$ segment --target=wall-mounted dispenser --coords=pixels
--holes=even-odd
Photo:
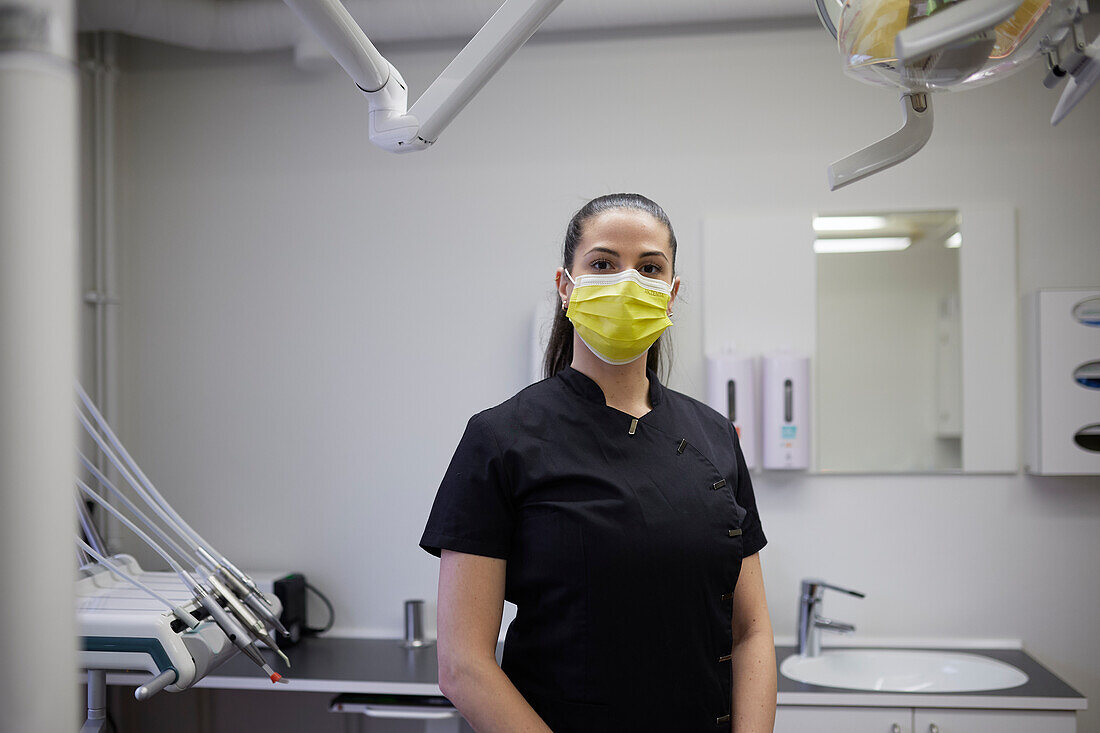
[[[1027,296],[1025,303],[1025,467],[1028,472],[1040,475],[1100,475],[1100,289],[1091,290],[1041,290]]]
[[[725,416],[732,422],[737,433],[748,468],[753,469],[757,467],[757,438],[759,427],[757,416],[757,398],[756,361],[754,357],[739,355],[732,351],[708,357],[706,361],[707,375],[707,404]]]
[[[768,469],[808,469],[810,462],[810,400],[809,396],[810,374],[809,358],[790,354],[778,354],[764,357],[762,372],[762,405],[763,411],[761,437],[763,449],[763,468]]]

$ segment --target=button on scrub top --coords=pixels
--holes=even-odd
[[[437,557],[443,549],[507,559],[505,598],[517,606],[517,614],[507,631],[501,669],[555,733],[630,731],[728,731],[731,709],[732,596],[743,559],[766,545],[745,460],[730,422],[708,406],[663,386],[649,370],[651,411],[638,419],[606,405],[601,388],[585,374],[568,367],[555,376],[527,387],[508,401],[471,417],[435,498],[420,546]]]

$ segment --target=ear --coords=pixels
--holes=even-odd
[[[670,297],[669,304],[670,309],[677,296],[680,285],[680,277],[676,276],[673,281]]]
[[[567,278],[563,276],[563,267],[557,267],[555,273],[554,281],[559,294],[559,300],[563,305],[567,304],[572,288],[572,284]]]

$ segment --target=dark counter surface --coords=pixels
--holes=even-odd
[[[293,665],[287,670],[269,651],[264,653],[276,670],[285,675],[290,684],[273,686],[259,669],[243,655],[236,655],[195,686],[234,689],[264,689],[405,695],[439,695],[436,648],[435,644],[407,650],[398,639],[321,637],[306,639],[296,646],[285,650]],[[935,648],[922,649],[976,654],[993,658],[1017,667],[1027,674],[1029,682],[1014,688],[973,692],[906,693],[855,690],[804,684],[778,674],[779,705],[829,705],[1049,709],[1076,710],[1086,708],[1086,700],[1081,694],[1020,649]],[[144,676],[112,674],[109,680],[115,684],[141,684]],[[776,646],[777,669],[784,659],[796,652],[793,646]],[[501,659],[503,644],[497,643],[497,660]],[[832,649],[865,647],[826,647],[825,651]]]

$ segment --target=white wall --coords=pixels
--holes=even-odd
[[[670,386],[703,397],[701,221],[732,209],[798,204],[807,211],[891,209],[938,189],[945,201],[973,195],[1018,207],[1020,288],[1095,285],[1099,280],[1100,93],[1091,96],[1056,130],[1047,124],[1055,96],[1042,88],[1037,65],[1004,83],[936,99],[937,129],[927,149],[897,168],[833,194],[825,188],[825,165],[896,127],[899,107],[890,93],[843,78],[831,40],[818,28],[676,37],[540,42],[525,47],[427,153],[394,158],[366,142],[366,107],[344,76],[302,74],[284,56],[224,57],[194,55],[145,44],[132,44],[120,85],[121,433],[149,474],[195,524],[245,568],[299,569],[334,598],[339,631],[399,636],[403,598],[435,598],[438,561],[416,547],[434,492],[469,415],[508,397],[525,382],[529,321],[535,301],[548,293],[565,222],[588,197],[616,190],[639,190],[663,204],[677,228],[682,285],[675,337],[677,360]],[[829,615],[855,623],[861,636],[1020,638],[1034,655],[1094,699],[1083,729],[1100,730],[1100,591],[1094,565],[1100,553],[1100,480],[983,476],[760,476],[755,487],[770,545],[761,555],[777,634],[793,634],[798,580],[813,574],[867,592],[866,600],[831,598]],[[414,90],[422,90],[456,49],[384,48]]]

